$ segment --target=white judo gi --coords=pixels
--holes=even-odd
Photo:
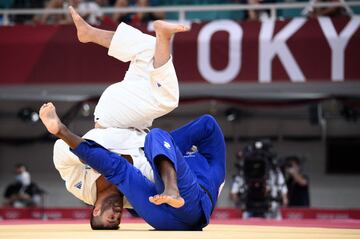
[[[154,69],[153,60],[156,39],[122,22],[118,27],[112,39],[109,49],[108,54],[124,62],[131,62],[123,81],[110,85],[101,96],[94,112],[95,122],[102,128],[95,128],[86,133],[83,138],[95,141],[104,147],[115,153],[130,155],[133,160],[134,166],[140,170],[149,180],[154,181],[153,172],[143,152],[144,144],[146,133],[142,130],[152,125],[153,120],[170,112],[178,106],[179,94],[178,82],[171,56],[167,63],[158,68]],[[53,160],[56,168],[65,182],[68,191],[87,204],[94,205],[96,198],[96,181],[100,174],[81,162],[78,157],[74,155],[64,141],[58,139],[54,146]],[[124,207],[131,207],[125,198]]]
[[[125,128],[132,127],[143,129],[151,126],[153,120],[170,112],[178,106],[179,96],[179,91],[176,73],[171,59],[161,67],[154,69],[153,64],[153,60],[156,38],[149,35],[144,34],[126,24],[122,23],[118,26],[109,48],[108,54],[124,62],[131,62],[123,81],[109,86],[103,93],[100,98],[94,112],[95,120],[98,124],[105,128],[112,127]]]

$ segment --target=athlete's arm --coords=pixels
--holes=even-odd
[[[121,164],[129,164],[125,159],[118,155],[109,151],[98,144],[92,141],[87,141],[72,132],[62,123],[57,114],[55,106],[50,102],[42,105],[40,109],[39,114],[40,118],[47,129],[50,133],[56,136],[64,141],[71,149],[81,160],[95,169],[108,178],[115,174],[116,170],[120,173],[119,166]]]
[[[106,149],[100,145],[93,141],[88,140],[82,142],[76,147],[71,149],[72,152],[77,155],[80,159],[91,167],[98,171],[99,173],[108,178],[114,176],[118,174],[122,174],[124,169],[123,164],[128,164],[127,159],[121,156]]]

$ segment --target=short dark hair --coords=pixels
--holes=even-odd
[[[16,165],[15,163],[15,168],[19,168],[24,167],[26,169],[27,169],[26,165],[22,163],[17,163]]]
[[[300,158],[298,156],[292,155],[290,157],[289,155],[286,159],[286,162],[289,163],[294,162],[298,165],[302,164],[301,163]]]
[[[107,226],[106,226],[98,220],[100,216],[94,216],[93,213],[95,207],[93,207],[92,211],[91,209],[90,221],[90,225],[92,230],[117,230],[119,229],[119,225],[113,224],[115,225]]]

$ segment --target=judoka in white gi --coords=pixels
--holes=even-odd
[[[153,171],[145,157],[143,150],[147,128],[152,125],[153,120],[170,112],[178,106],[179,94],[178,81],[170,53],[170,38],[175,32],[187,31],[186,27],[180,24],[172,24],[161,21],[155,22],[156,37],[148,35],[124,23],[120,24],[115,32],[98,29],[89,25],[70,6],[70,11],[77,29],[79,41],[86,43],[91,42],[108,48],[108,54],[124,62],[130,62],[129,68],[123,80],[108,87],[101,96],[95,109],[95,128],[86,133],[83,138],[95,141],[109,150],[125,157],[150,180],[154,181]],[[122,204],[122,196],[115,187],[97,172],[81,162],[78,157],[73,154],[63,140],[57,140],[54,146],[54,163],[66,185],[67,190],[75,196],[86,203],[94,206],[90,223],[93,229],[105,228],[110,229],[117,228],[121,220]],[[125,198],[124,207],[131,207]]]

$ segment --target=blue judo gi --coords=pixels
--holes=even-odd
[[[170,133],[156,128],[151,130],[146,137],[144,148],[145,155],[153,169],[154,173],[155,183],[148,180],[138,169],[134,167],[124,158],[104,148],[95,142],[91,141],[84,141],[72,150],[77,156],[104,176],[110,182],[118,187],[132,205],[134,209],[145,221],[157,230],[200,230],[207,225],[218,198],[219,189],[225,178],[225,148],[224,137],[219,126],[213,117],[209,115],[205,115]],[[184,206],[180,208],[174,208],[166,204],[156,205],[149,202],[149,197],[163,192],[164,188],[158,169],[155,164],[155,158],[160,155],[166,156],[173,164],[176,171],[179,191],[185,202]],[[197,148],[196,152],[188,153],[194,144]]]

